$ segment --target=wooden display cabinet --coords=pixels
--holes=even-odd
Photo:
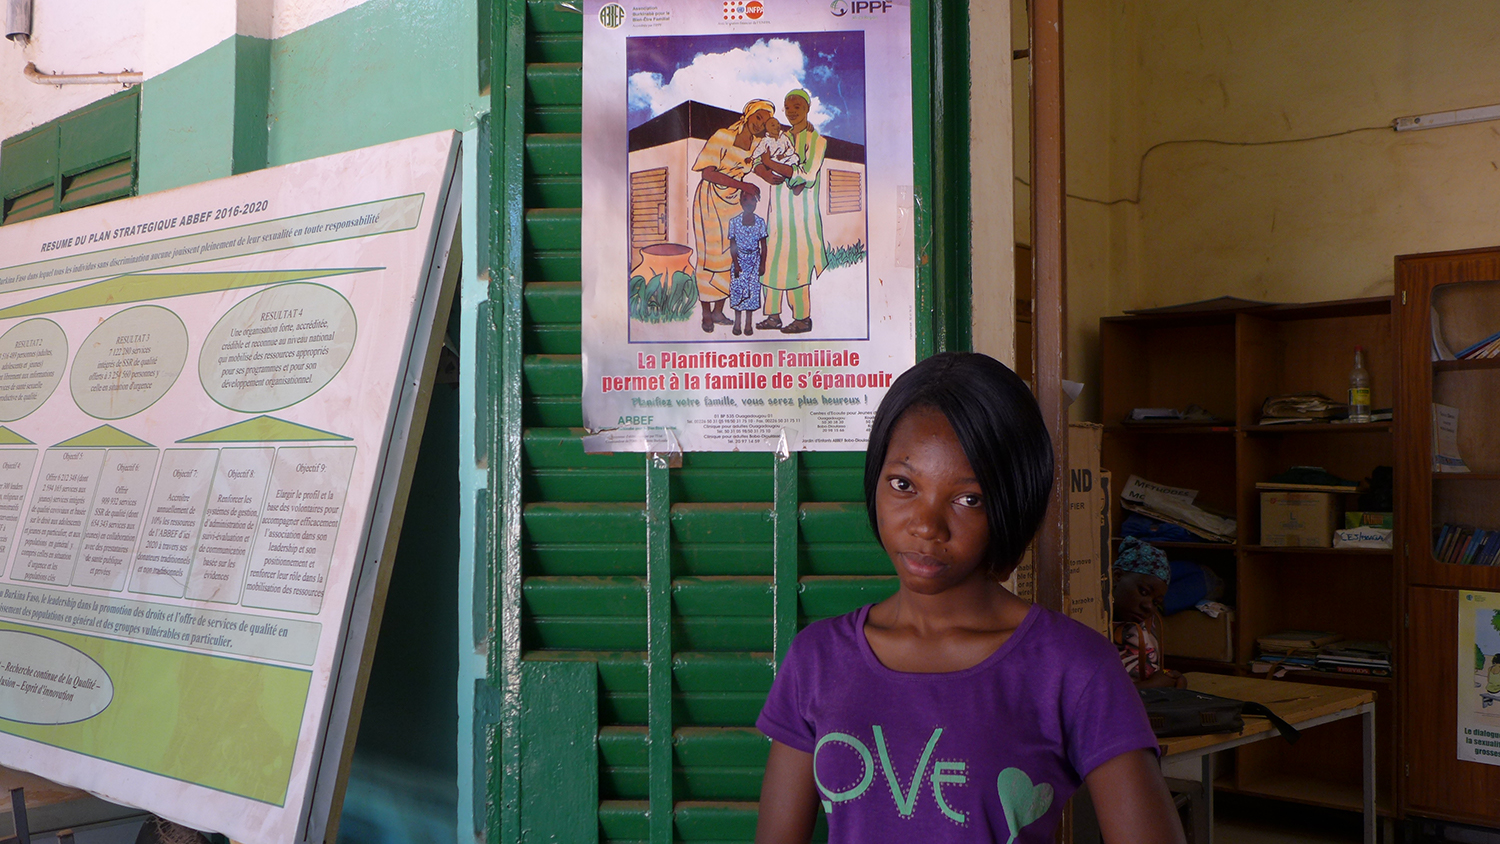
[[[1494,419],[1500,405],[1500,359],[1432,361],[1433,314],[1437,315],[1440,335],[1454,353],[1500,330],[1500,247],[1397,257],[1396,266],[1400,392],[1398,399],[1397,539],[1406,577],[1405,608],[1408,620],[1400,664],[1410,668],[1403,680],[1402,758],[1404,810],[1416,815],[1500,827],[1500,767],[1457,760],[1457,691],[1456,660],[1459,590],[1500,591],[1500,566],[1456,565],[1437,561],[1433,553],[1433,534],[1444,522],[1500,530],[1500,427]],[[1434,401],[1459,409],[1458,449],[1471,472],[1462,474],[1433,473],[1431,405]]]
[[[1373,407],[1390,408],[1395,404],[1396,353],[1390,297],[1337,302],[1253,307],[1239,310],[1112,317],[1101,320],[1103,463],[1121,488],[1130,475],[1199,491],[1199,504],[1236,515],[1239,532],[1235,543],[1162,543],[1170,557],[1207,564],[1227,581],[1226,601],[1236,608],[1233,662],[1168,661],[1179,668],[1246,675],[1256,652],[1255,638],[1286,629],[1332,629],[1350,638],[1397,642],[1401,584],[1393,551],[1264,547],[1260,541],[1260,494],[1255,485],[1293,466],[1314,465],[1354,481],[1369,477],[1377,466],[1395,465],[1392,423],[1260,425],[1263,400],[1274,395],[1313,391],[1343,401],[1356,346],[1363,346],[1373,382]],[[1360,738],[1356,724],[1311,732],[1296,745],[1268,741],[1240,749],[1219,787],[1250,794],[1351,810],[1361,807]],[[1398,811],[1394,772],[1398,717],[1395,679],[1298,672],[1288,679],[1372,689],[1377,693],[1378,809],[1388,816]],[[1215,423],[1127,423],[1130,411],[1136,407],[1184,407],[1196,403],[1221,420]],[[1111,504],[1114,526],[1125,516],[1117,498]]]

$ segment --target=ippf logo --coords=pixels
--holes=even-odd
[[[836,17],[840,17],[851,14],[858,15],[866,15],[889,12],[893,4],[890,0],[832,0],[830,7],[831,14]]]
[[[614,3],[610,3],[601,8],[599,14],[599,21],[606,29],[615,29],[622,25],[625,15],[625,9],[620,4]]]
[[[723,0],[723,20],[727,21],[758,20],[764,15],[765,8],[761,0]]]

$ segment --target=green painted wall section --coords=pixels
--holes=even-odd
[[[478,95],[477,16],[475,4],[450,0],[373,0],[273,42],[271,54],[270,135],[269,164],[280,164],[448,129],[468,130],[476,126],[476,115],[487,108],[487,98]]]
[[[373,0],[272,42],[238,34],[142,84],[140,193],[144,194],[235,174],[448,129],[472,130],[478,113],[488,108],[488,99],[478,91],[477,10],[475,4],[438,0]]]
[[[267,162],[266,105],[269,93],[271,41],[238,35],[225,40],[188,61],[144,82],[141,95],[139,193],[144,194],[263,168]]]

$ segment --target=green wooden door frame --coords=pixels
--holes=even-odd
[[[576,281],[551,278],[554,256],[532,255],[537,243],[554,237],[576,249],[576,210],[556,207],[577,188],[564,177],[527,180],[550,160],[577,158],[576,96],[558,91],[581,85],[581,14],[554,0],[489,0],[490,145],[487,217],[490,296],[480,318],[476,403],[485,418],[475,421],[486,444],[489,497],[479,511],[476,546],[486,554],[488,592],[476,597],[476,630],[490,630],[488,677],[476,694],[476,820],[482,806],[486,840],[508,844],[532,840],[596,841],[603,823],[608,835],[664,844],[709,828],[719,840],[749,839],[754,811],[700,801],[683,804],[675,797],[698,788],[675,757],[754,759],[765,741],[746,726],[678,727],[703,676],[739,690],[741,724],[801,623],[876,599],[890,590],[889,578],[847,568],[846,557],[874,558],[858,487],[862,454],[686,455],[682,469],[639,455],[573,458],[581,476],[596,471],[613,485],[587,500],[612,503],[549,506],[547,485],[534,477],[538,462],[576,447],[569,401],[576,401],[576,327],[536,326],[541,311],[576,313]],[[969,348],[971,322],[968,163],[968,4],[959,0],[912,0],[917,355]],[[585,525],[615,524],[622,533],[598,538],[625,544],[641,539],[640,563],[628,577],[522,577],[527,537],[554,516]],[[549,635],[534,614],[555,595],[591,605],[612,601],[633,650],[621,653],[526,650]],[[674,577],[674,570],[704,564],[681,561],[710,508],[716,529],[766,545],[764,577]],[[637,798],[613,801],[600,813],[600,754],[644,772]],[[628,685],[643,702],[637,723],[588,736],[610,691]],[[717,633],[691,614],[726,606],[764,608]],[[567,766],[570,776],[529,782],[548,767]],[[720,489],[724,474],[746,479],[732,493]],[[752,643],[703,646],[732,634]],[[578,662],[592,660],[599,670],[578,672]]]

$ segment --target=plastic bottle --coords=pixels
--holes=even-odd
[[[1371,400],[1370,375],[1365,365],[1363,346],[1356,346],[1354,368],[1350,371],[1348,397],[1348,420],[1352,423],[1366,423],[1371,421]]]

